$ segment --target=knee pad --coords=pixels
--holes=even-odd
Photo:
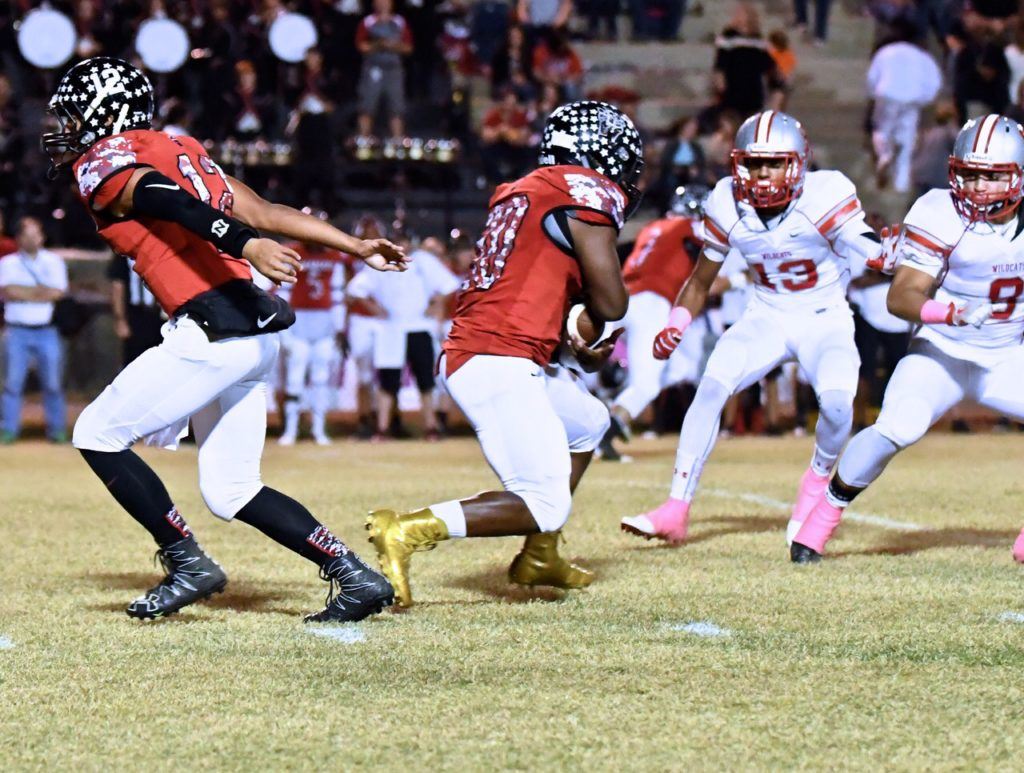
[[[113,423],[107,420],[104,411],[97,405],[98,399],[87,406],[79,416],[75,423],[72,434],[72,444],[75,449],[105,452],[120,452],[129,449],[134,441],[129,432],[122,426]]]
[[[205,503],[212,514],[224,520],[232,520],[235,516],[259,491],[263,486],[262,482],[241,481],[226,479],[218,479],[210,480],[200,472],[200,491]]]
[[[555,480],[548,481],[546,485],[532,485],[528,489],[513,491],[524,500],[540,531],[545,532],[557,531],[562,528],[568,519],[571,509],[572,498],[567,479],[559,478]]]
[[[836,426],[841,426],[852,421],[852,410],[854,395],[848,392],[837,390],[830,390],[821,393],[818,398],[820,417],[830,424]]]
[[[916,396],[906,396],[891,404],[886,402],[874,426],[878,433],[901,449],[913,444],[922,438],[932,424],[932,409],[926,400]]]

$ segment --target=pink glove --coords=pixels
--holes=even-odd
[[[692,315],[686,308],[677,306],[671,309],[666,327],[656,335],[653,345],[653,354],[656,360],[667,360],[677,347],[686,329],[692,321]]]

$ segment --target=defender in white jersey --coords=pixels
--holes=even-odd
[[[790,528],[792,534],[825,490],[832,467],[850,431],[859,364],[851,312],[845,296],[850,260],[863,261],[880,253],[878,237],[867,227],[853,184],[837,171],[805,172],[809,149],[802,125],[788,114],[766,110],[747,119],[738,131],[733,156],[733,175],[718,182],[705,208],[705,246],[696,268],[671,309],[667,326],[654,341],[655,356],[666,357],[677,347],[688,324],[702,310],[710,288],[731,248],[740,253],[755,276],[755,293],[742,316],[718,341],[683,424],[669,500],[653,511],[622,520],[623,531],[678,543],[686,539],[690,503],[718,433],[721,413],[729,396],[750,386],[783,362],[796,360],[809,376],[818,397],[820,411],[811,465],[802,478]]]
[[[1024,421],[1024,303],[1024,212],[1020,207],[1024,177],[1024,128],[1009,118],[993,114],[968,122],[957,137],[950,161],[950,189],[933,189],[917,200],[907,216],[897,239],[885,247],[883,271],[898,266],[886,301],[891,312],[918,325],[909,349],[890,379],[877,423],[856,435],[843,454],[824,498],[816,505],[791,545],[791,559],[798,563],[816,562],[838,525],[844,508],[879,476],[896,453],[919,440],[940,417],[965,398],[1016,419]],[[1024,531],[1014,545],[1014,558],[1024,563]]]

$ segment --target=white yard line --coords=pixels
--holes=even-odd
[[[666,627],[672,631],[683,632],[705,638],[724,638],[731,637],[732,633],[729,629],[724,629],[709,621],[691,621],[693,622],[670,624]]]
[[[354,644],[364,642],[366,638],[365,632],[359,627],[342,626],[316,627],[311,626],[305,629],[308,634],[330,639],[346,644]]]
[[[1024,613],[1013,611],[1007,611],[999,614],[999,620],[1006,622],[1020,623],[1024,623]]]
[[[6,636],[0,636],[0,649],[6,650],[14,648],[15,644],[11,639]]]

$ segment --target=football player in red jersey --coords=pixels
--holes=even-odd
[[[621,111],[605,103],[586,101],[561,106],[548,117],[541,145],[539,168],[519,180],[496,188],[469,277],[461,291],[452,328],[439,365],[445,387],[474,427],[485,456],[505,488],[404,513],[381,509],[370,514],[367,527],[384,571],[393,584],[399,606],[412,604],[408,573],[412,553],[456,537],[531,535],[510,568],[510,579],[521,584],[574,588],[589,585],[590,575],[557,556],[557,533],[569,517],[572,494],[609,422],[607,410],[564,370],[550,365],[567,327],[575,354],[584,365],[599,366],[611,352],[615,336],[596,344],[594,335],[605,322],[622,318],[628,301],[615,248],[618,231],[640,199],[635,184],[642,170],[642,144],[634,125]],[[583,297],[585,310],[567,317],[573,298]]]
[[[168,315],[161,344],[138,357],[83,411],[74,428],[73,443],[121,506],[153,535],[167,576],[126,608],[130,616],[143,619],[165,616],[223,589],[227,578],[219,565],[204,553],[156,473],[130,449],[137,440],[173,448],[191,422],[197,443],[200,489],[209,510],[225,520],[239,519],[318,565],[330,588],[326,607],[307,621],[359,620],[392,603],[392,587],[296,501],[262,484],[259,465],[265,438],[265,384],[280,347],[277,332],[290,326],[295,316],[285,301],[259,290],[252,282],[252,266],[277,283],[293,283],[302,263],[296,251],[258,235],[256,228],[355,254],[379,270],[403,270],[404,254],[387,240],[362,241],[289,207],[268,203],[240,182],[226,176],[195,139],[150,130],[154,92],[143,72],[121,60],[99,56],[79,63],[66,72],[48,106],[60,128],[42,137],[54,177],[61,168],[72,166],[80,195],[110,248],[127,256]]]
[[[632,422],[664,388],[685,380],[697,381],[703,343],[701,337],[692,334],[687,340],[694,343],[686,351],[678,350],[669,361],[656,359],[652,352],[652,345],[678,293],[692,272],[702,248],[702,242],[697,229],[709,191],[705,185],[678,187],[666,215],[647,224],[638,234],[633,248],[623,267],[623,277],[629,296],[629,306],[624,321],[628,366],[626,387],[616,398],[611,408],[612,424],[600,447],[601,458],[615,462],[621,459],[612,442],[616,436],[628,441]]]
[[[345,265],[342,253],[316,244],[297,243],[290,246],[302,257],[303,270],[293,285],[283,284],[279,293],[295,311],[296,323],[281,335],[286,361],[284,413],[284,429],[278,443],[287,446],[294,445],[298,435],[301,401],[306,390],[308,377],[311,433],[316,444],[323,446],[332,444],[326,432],[326,416],[330,400],[330,379],[331,367],[337,351],[345,347]],[[321,212],[314,215],[327,220],[327,213]]]

